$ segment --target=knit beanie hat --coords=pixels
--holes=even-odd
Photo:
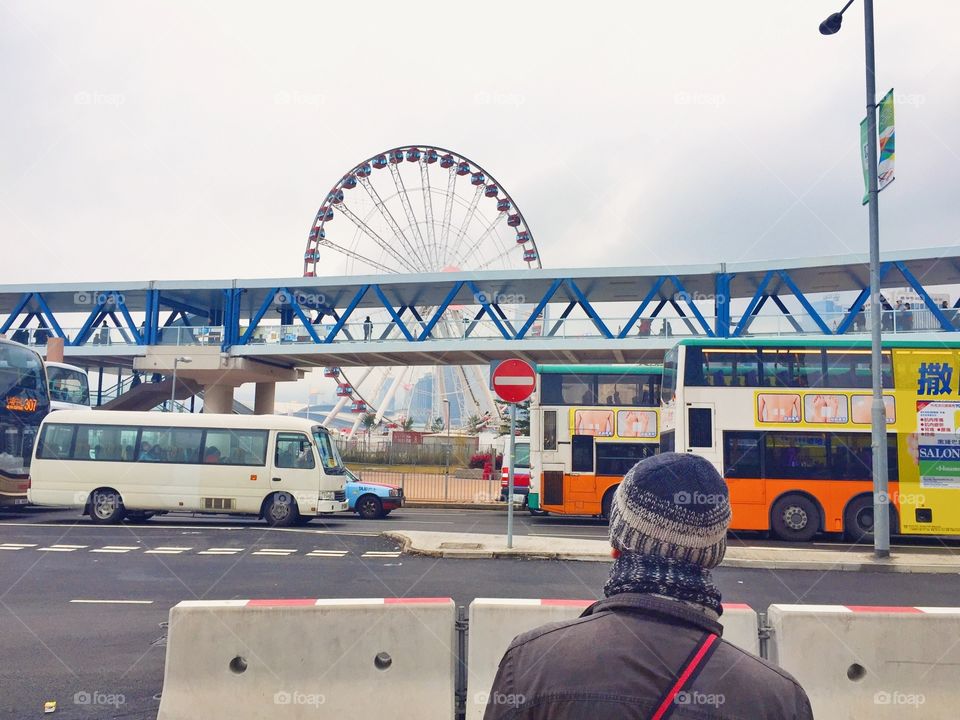
[[[639,462],[625,476],[614,496],[610,509],[609,534],[611,545],[623,553],[633,553],[692,563],[706,569],[717,567],[725,555],[726,535],[731,515],[728,489],[724,480],[710,462],[696,455],[676,453],[662,453]]]

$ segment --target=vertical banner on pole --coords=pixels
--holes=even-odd
[[[878,192],[882,190],[894,180],[895,138],[894,93],[892,88],[878,104],[879,115],[877,125],[879,138],[878,157]],[[862,202],[865,206],[869,201],[868,127],[868,121],[866,117],[860,124],[860,138],[861,160],[865,188]]]
[[[870,172],[868,156],[869,135],[868,124],[868,118],[864,118],[861,122],[860,127],[860,148],[861,160],[864,184],[864,192],[862,200],[863,205],[869,204],[869,182]]]
[[[878,170],[878,190],[881,191],[894,180],[895,138],[894,99],[893,89],[891,89],[880,102],[879,107],[878,129],[879,141]]]

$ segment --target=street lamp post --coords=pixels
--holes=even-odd
[[[876,122],[877,118],[875,76],[874,29],[873,0],[864,0],[865,35],[868,191],[871,319],[872,409],[872,453],[874,509],[874,555],[879,558],[890,557],[890,544],[886,413],[883,400],[881,330],[882,307],[880,297],[879,262],[878,170]],[[820,34],[831,35],[840,30],[843,14],[854,1],[849,0],[840,12],[832,14],[820,24]]]
[[[173,412],[175,407],[176,379],[177,369],[178,363],[182,363],[187,364],[192,362],[192,358],[185,356],[175,357],[173,363],[172,386],[171,393],[170,412]]]

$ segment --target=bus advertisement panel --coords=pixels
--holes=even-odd
[[[531,487],[526,504],[532,513],[606,515],[614,491],[625,473],[638,461],[658,451],[660,384],[663,372],[660,366],[592,365],[542,365],[537,368],[537,386],[531,402],[531,457],[530,461]]]
[[[27,503],[28,478],[34,444],[42,419],[49,411],[49,400],[46,377],[42,360],[36,352],[26,346],[0,339],[0,506],[22,505]]]
[[[661,449],[697,453],[712,461],[728,480],[733,510],[732,530],[770,530],[781,539],[807,541],[818,532],[842,532],[854,540],[869,536],[873,525],[871,418],[872,397],[869,342],[829,339],[759,341],[703,339],[683,340],[668,353],[664,368]],[[960,366],[960,353],[939,343],[892,341],[884,343],[882,374],[888,438],[889,489],[892,531],[907,534],[954,534],[960,532],[960,400],[954,374]]]

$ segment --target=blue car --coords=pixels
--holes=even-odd
[[[347,469],[346,474],[345,490],[350,510],[356,512],[362,519],[377,519],[385,517],[393,510],[402,506],[404,498],[402,488],[392,485],[362,481],[354,473]]]

